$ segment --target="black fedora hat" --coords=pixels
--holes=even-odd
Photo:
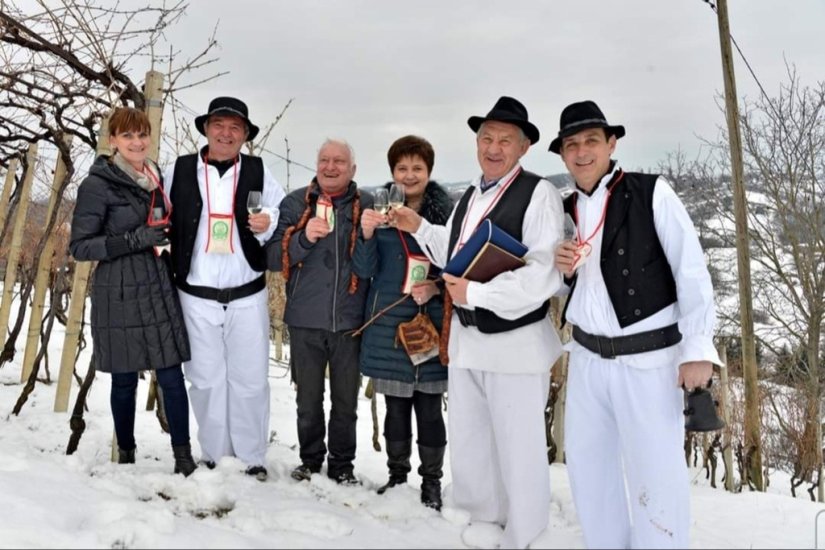
[[[210,102],[208,112],[195,118],[195,124],[197,129],[202,135],[206,135],[205,130],[205,125],[209,117],[214,115],[237,116],[243,119],[247,125],[249,130],[249,134],[246,139],[251,142],[258,134],[259,128],[251,122],[248,116],[248,109],[246,104],[242,101],[236,98],[230,97],[217,97]]]
[[[539,141],[540,135],[538,128],[528,121],[528,114],[526,109],[522,103],[515,99],[502,95],[485,117],[477,116],[469,117],[468,124],[473,131],[477,133],[482,123],[486,121],[495,121],[513,124],[522,129],[532,145]]]
[[[620,125],[609,125],[601,110],[595,102],[588,100],[568,105],[562,112],[560,118],[560,129],[558,135],[550,144],[549,151],[560,154],[560,150],[562,139],[589,128],[605,128],[609,135],[614,135],[618,139],[625,135],[625,128]]]

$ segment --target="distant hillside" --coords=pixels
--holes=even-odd
[[[573,184],[568,172],[550,175],[544,177],[559,189],[563,198],[572,192]],[[451,196],[457,200],[465,191],[470,184],[470,180],[457,182],[437,182],[447,189]],[[362,188],[370,192],[378,186],[371,186]]]

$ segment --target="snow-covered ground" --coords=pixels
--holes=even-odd
[[[168,436],[161,431],[153,413],[143,410],[148,383],[139,384],[136,436],[138,443],[137,464],[121,466],[110,462],[112,426],[108,405],[109,375],[101,374],[95,380],[85,418],[88,427],[74,456],[64,455],[69,436],[69,413],[53,413],[55,386],[39,385],[18,417],[10,413],[22,389],[19,379],[23,350],[19,347],[15,361],[0,368],[0,547],[171,548],[225,547],[400,548],[466,548],[461,535],[468,523],[467,513],[450,505],[450,468],[445,468],[445,508],[439,513],[419,504],[416,457],[409,486],[397,488],[380,497],[374,490],[386,480],[385,455],[373,450],[370,402],[360,393],[356,474],[364,483],[359,487],[340,487],[321,475],[301,484],[290,479],[289,472],[298,462],[294,393],[285,369],[273,362],[270,372],[272,441],[267,456],[270,479],[263,484],[243,474],[243,464],[233,459],[223,459],[215,470],[199,469],[189,478],[172,474],[173,464]],[[816,517],[825,507],[781,494],[731,493],[705,486],[704,471],[694,470],[692,493],[692,545],[696,548],[815,548]],[[533,544],[534,548],[581,548],[583,544],[563,465],[551,465],[552,503],[549,527]],[[58,327],[49,346],[55,372],[64,335]],[[479,547],[490,547],[495,541],[482,535],[471,541]],[[819,546],[825,548],[825,513],[820,521]],[[771,491],[786,491],[787,484],[775,477]],[[90,349],[80,357],[81,374],[88,364]],[[383,419],[383,403],[379,396],[378,418]],[[72,406],[78,389],[73,387]],[[196,457],[199,451],[193,436]]]

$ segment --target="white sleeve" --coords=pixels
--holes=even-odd
[[[488,309],[505,319],[516,319],[536,309],[545,301],[558,292],[563,284],[562,275],[555,266],[554,253],[556,247],[563,237],[563,209],[561,197],[557,189],[549,181],[541,180],[535,189],[525,214],[521,241],[527,246],[526,265],[513,271],[503,273],[486,283],[470,282],[467,289],[468,305]]]
[[[455,212],[455,207],[445,225],[435,225],[422,218],[421,223],[418,230],[412,235],[421,247],[423,251],[433,264],[439,267],[443,267],[446,263],[449,257],[449,230],[452,226],[453,217]]]
[[[173,183],[173,177],[177,160],[167,167],[163,174],[164,191],[168,197],[171,197],[171,190]]]
[[[676,282],[678,317],[678,323],[683,339],[680,345],[679,364],[691,361],[709,361],[722,366],[713,342],[715,315],[712,283],[695,228],[682,202],[665,179],[661,176],[657,181],[653,196],[653,212],[656,231]]]
[[[270,223],[269,227],[266,231],[254,235],[262,245],[266,243],[276,229],[279,217],[279,205],[285,196],[285,192],[280,184],[275,180],[267,166],[264,164],[264,171],[262,199],[262,212],[268,213],[270,218]]]

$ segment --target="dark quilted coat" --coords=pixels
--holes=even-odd
[[[117,249],[125,252],[123,234],[146,223],[151,196],[106,157],[97,158],[90,171],[79,187],[71,231],[70,251],[77,261],[99,261],[93,275],[91,294],[91,328],[96,369],[103,372],[121,373],[172,366],[190,359],[190,348],[177,292],[172,282],[168,253],[156,258],[152,248],[117,256]]]
[[[442,380],[447,378],[447,370],[436,357],[417,366],[413,366],[403,347],[394,341],[398,324],[412,319],[419,311],[419,306],[409,297],[379,318],[364,331],[361,346],[360,367],[363,374],[370,377],[408,382]],[[354,270],[359,277],[372,278],[366,305],[365,321],[400,298],[406,269],[405,252],[397,229],[376,229],[373,239],[365,240],[359,237],[353,257]],[[431,181],[426,188],[419,214],[432,223],[443,225],[447,220],[452,210],[453,202],[443,187]],[[443,297],[435,296],[423,306],[436,328],[440,333],[443,314]],[[424,255],[412,236],[402,232],[411,254]],[[435,276],[441,270],[432,266],[430,276]]]

